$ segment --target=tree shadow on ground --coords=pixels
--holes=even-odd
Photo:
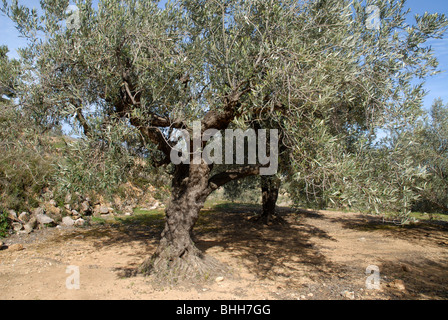
[[[448,260],[441,255],[425,257],[423,256],[415,256],[411,253],[407,254],[403,252],[404,258],[398,261],[383,261],[381,274],[387,274],[390,281],[397,279],[403,280],[406,285],[406,291],[398,291],[393,288],[386,285],[386,290],[388,290],[392,298],[407,299],[448,299]],[[398,225],[392,222],[384,221],[381,217],[355,214],[349,219],[342,217],[335,217],[328,219],[333,223],[339,223],[346,229],[367,232],[393,240],[403,240],[418,246],[446,249],[448,244],[448,225],[446,222],[428,221],[423,221],[406,225]]]
[[[315,245],[315,240],[338,241],[312,221],[321,220],[323,224],[341,224],[342,228],[370,232],[391,237],[400,237],[410,241],[416,240],[423,244],[427,241],[432,244],[446,241],[447,232],[446,228],[430,224],[400,227],[385,224],[378,218],[354,214],[349,217],[345,214],[326,215],[320,212],[287,208],[278,208],[279,213],[286,223],[268,226],[254,222],[254,218],[262,209],[257,205],[227,203],[205,208],[201,213],[194,232],[194,239],[198,248],[208,255],[226,258],[235,272],[231,275],[237,277],[241,266],[258,280],[273,280],[281,286],[295,290],[310,282],[319,283],[327,283],[331,298],[340,297],[339,288],[348,286],[362,278],[358,270],[352,271],[348,265],[335,263],[323,254],[320,246]],[[132,262],[125,266],[114,269],[118,277],[131,277],[136,275],[140,263],[155,252],[164,226],[164,212],[160,210],[119,219],[62,237],[59,241],[66,241],[82,235],[83,239],[89,240],[99,250],[108,247],[119,250],[123,247],[137,245],[138,249],[131,251]],[[407,261],[385,262],[381,270],[391,279],[404,279],[408,291],[404,294],[391,291],[386,293],[391,297],[408,299],[425,297],[434,298],[448,298],[447,287],[446,265],[439,261],[415,261],[411,258]],[[402,263],[406,263],[408,271],[404,271]]]
[[[254,216],[261,210],[260,206],[240,204],[227,204],[217,206],[202,216],[196,228],[197,246],[205,252],[218,247],[229,253],[259,279],[270,279],[291,286],[297,285],[297,282],[303,282],[303,278],[314,279],[330,278],[339,272],[339,268],[326,258],[312,242],[311,238],[317,237],[335,241],[324,231],[311,225],[299,222],[297,210],[289,208],[278,208],[277,212],[281,216],[284,223],[267,226],[260,223],[255,222]],[[318,214],[317,212],[305,211],[300,213],[313,216]]]
[[[393,286],[385,285],[392,298],[401,299],[419,299],[444,300],[448,299],[448,276],[447,271],[448,261],[435,261],[431,259],[425,259],[416,261],[412,259],[397,262],[385,261],[381,268],[383,273],[388,274],[389,279],[399,279],[405,282],[405,291],[395,290]]]
[[[90,241],[95,249],[100,250],[104,248],[117,248],[118,251],[121,247],[132,246],[140,248],[127,255],[135,260],[142,260],[152,254],[156,249],[164,224],[164,214],[163,210],[154,210],[128,217],[109,219],[100,223],[96,223],[92,226],[82,229],[78,229],[74,232],[58,237],[57,241],[62,242],[77,239],[81,239]],[[131,277],[137,275],[140,263],[136,262],[127,266],[115,268],[118,278],[122,278]]]
[[[434,245],[442,247],[448,247],[448,223],[440,221],[422,221],[417,223],[413,223],[405,225],[400,225],[392,222],[386,221],[379,217],[357,214],[349,219],[345,219],[342,217],[332,218],[331,221],[341,223],[343,228],[360,231],[375,232],[391,238],[395,238],[422,244]]]
[[[297,212],[289,208],[278,208],[279,215],[287,222],[268,226],[250,220],[261,211],[260,205],[240,204],[230,204],[226,203],[202,210],[194,231],[194,239],[198,248],[206,253],[213,248],[221,248],[239,261],[253,274],[260,279],[275,279],[293,285],[295,280],[303,278],[321,278],[323,274],[329,277],[338,272],[337,268],[320,253],[310,240],[311,237],[320,237],[333,240],[328,234],[314,226],[300,223],[297,219]],[[97,249],[137,243],[146,248],[144,253],[140,251],[133,253],[134,257],[142,260],[155,252],[164,224],[164,211],[155,211],[124,218],[120,218],[115,222],[93,227],[81,232],[83,239],[92,241]],[[128,277],[137,275],[139,265],[135,264],[115,269],[119,277]],[[301,214],[314,215],[319,214],[311,211],[302,211]],[[74,236],[68,234],[59,241],[66,241]]]

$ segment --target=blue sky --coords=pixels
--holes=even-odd
[[[429,108],[434,100],[440,97],[448,104],[448,33],[443,40],[433,40],[428,43],[433,47],[440,64],[439,68],[445,72],[427,79],[425,89],[429,92],[424,102],[424,107]],[[19,35],[12,22],[0,12],[0,45],[7,45],[10,50],[10,57],[18,57],[16,49],[25,46],[25,41]],[[448,14],[448,0],[408,0],[407,5],[411,10],[411,15],[418,14],[422,14],[426,11],[432,13],[438,12]],[[39,0],[21,0],[19,2],[30,7],[39,7]],[[160,1],[163,3],[166,1]]]
[[[424,102],[424,107],[429,109],[435,99],[440,98],[444,99],[445,104],[448,103],[448,33],[446,33],[444,39],[438,40],[432,40],[427,43],[433,47],[435,54],[439,61],[439,69],[445,72],[438,75],[428,78],[426,82],[425,88],[428,92]],[[448,0],[408,0],[407,5],[411,10],[411,14],[412,18],[416,14],[423,14],[424,12],[435,13],[443,13],[448,15]]]

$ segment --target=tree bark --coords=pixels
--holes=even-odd
[[[271,223],[275,218],[279,218],[276,211],[276,205],[278,198],[279,191],[280,185],[280,179],[275,177],[267,176],[261,176],[262,201],[262,212],[260,216],[260,221],[266,224]]]
[[[156,274],[171,282],[174,281],[207,276],[211,275],[214,271],[218,271],[223,268],[218,262],[210,257],[204,255],[195,245],[192,239],[193,228],[198,220],[200,211],[203,207],[206,199],[209,194],[208,180],[210,172],[209,166],[205,164],[197,165],[178,165],[176,167],[172,182],[172,194],[170,202],[166,209],[166,216],[165,225],[158,248],[154,255],[145,261],[139,270],[146,274]]]

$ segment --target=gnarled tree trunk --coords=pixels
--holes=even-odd
[[[171,281],[186,278],[210,275],[213,271],[221,268],[220,264],[215,260],[204,255],[195,245],[192,239],[193,228],[198,220],[200,211],[203,207],[206,199],[210,193],[209,184],[209,178],[210,170],[208,165],[203,164],[201,165],[177,165],[175,171],[172,182],[172,194],[170,202],[166,209],[166,216],[165,225],[158,248],[155,254],[144,262],[141,267],[141,271],[147,274],[154,273],[159,275],[163,275],[166,279]]]
[[[157,251],[141,265],[140,272],[147,274],[155,274],[160,278],[170,281],[207,277],[227,269],[224,265],[214,259],[203,254],[195,245],[192,239],[192,231],[199,217],[200,211],[203,207],[206,199],[211,193],[228,182],[250,176],[259,174],[259,166],[250,166],[222,172],[210,177],[211,166],[203,163],[199,165],[178,165],[175,170],[172,182],[172,195],[170,203],[166,210],[166,222]]]

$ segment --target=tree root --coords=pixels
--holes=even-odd
[[[164,249],[166,250],[145,260],[139,269],[139,273],[152,277],[157,283],[165,285],[171,285],[180,284],[186,282],[206,282],[216,279],[216,277],[230,274],[230,269],[222,263],[212,257],[205,255],[196,248],[192,252],[188,252],[180,257],[174,257],[169,255],[169,249]]]

